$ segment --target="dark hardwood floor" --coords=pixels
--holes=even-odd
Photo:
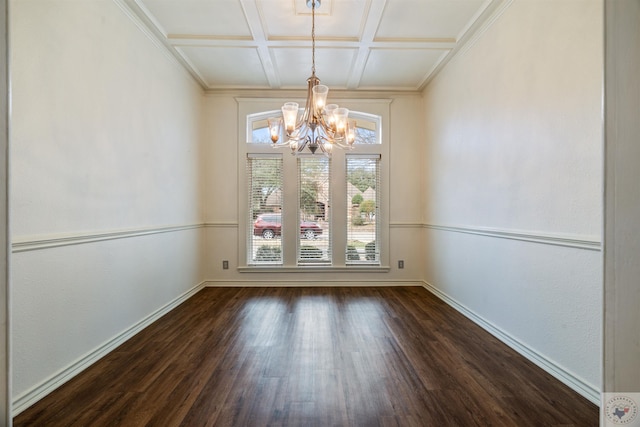
[[[15,426],[376,426],[598,426],[598,408],[532,364],[421,287],[352,288],[206,288],[54,392],[15,418]]]

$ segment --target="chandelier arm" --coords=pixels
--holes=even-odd
[[[321,135],[320,134],[317,138],[316,136],[316,140],[319,146],[323,147],[325,143],[326,144],[330,144],[331,142],[331,140]]]
[[[318,138],[317,138],[319,142],[318,145],[319,146],[321,151],[326,157],[330,158],[333,144],[331,143],[324,137],[319,136]]]
[[[309,85],[305,107],[300,121],[302,126],[302,124],[304,124],[308,127],[311,122],[312,118],[312,98],[313,98],[311,90],[311,85]]]
[[[301,141],[302,139],[307,138],[308,133],[310,128],[308,123],[309,122],[305,121],[301,123],[299,129],[296,129],[296,131],[294,139],[297,141]]]
[[[299,119],[296,123],[294,132],[299,130],[305,124],[308,128],[314,117],[313,106],[313,93],[312,91],[314,86],[319,83],[319,79],[313,73],[307,80],[308,83],[306,100],[305,107],[302,114]]]
[[[290,145],[290,139],[286,140],[285,140],[278,142],[269,144],[274,148],[281,148],[281,147]]]
[[[332,142],[333,138],[332,134],[328,132],[328,129],[321,122],[320,125],[317,127],[319,136],[318,138],[320,138],[324,141]]]
[[[329,156],[330,153],[326,148],[324,143],[319,143],[318,145],[320,149],[321,152],[326,155]]]
[[[328,138],[323,136],[320,136],[316,139],[320,140],[322,145],[327,144],[335,145],[338,144],[339,146],[339,143],[333,139],[332,138]]]
[[[303,142],[300,144],[299,142],[297,149],[298,152],[302,152],[307,146],[310,142],[311,144],[311,138],[307,135]]]
[[[328,144],[335,145],[343,149],[352,150],[354,146],[342,143],[342,139],[338,139],[328,138],[323,136],[319,136],[318,139],[320,139],[324,142],[320,145],[321,147],[325,144]],[[323,151],[325,151],[324,148]]]
[[[305,138],[308,131],[308,126],[306,122],[300,121],[296,126],[292,133],[289,135],[287,135],[287,142],[293,141],[298,142]]]
[[[335,139],[335,132],[331,127],[326,121],[322,115],[320,117],[319,123],[322,130],[327,136],[327,137],[331,139]]]

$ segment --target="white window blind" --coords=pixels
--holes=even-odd
[[[249,200],[248,221],[250,228],[248,239],[247,252],[248,264],[282,264],[282,217],[283,199],[282,195],[283,183],[283,162],[281,156],[253,155],[249,153],[246,167]]]
[[[381,155],[376,154],[372,155],[346,155],[347,191],[347,237],[346,264],[380,264],[379,236],[380,227],[379,214],[380,190],[381,186],[379,164]]]
[[[298,158],[298,213],[300,229],[298,243],[298,264],[306,264],[331,263],[331,252],[330,201],[330,161],[327,157],[316,155],[314,156],[302,156]]]

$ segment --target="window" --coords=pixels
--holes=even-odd
[[[347,264],[378,264],[380,259],[377,241],[379,237],[378,221],[379,213],[378,201],[379,199],[380,179],[379,164],[380,156],[376,155],[346,155],[346,171],[347,175],[346,184],[347,204],[348,208],[346,212],[347,218],[347,245],[346,256]]]
[[[252,155],[247,158],[247,174],[250,187],[248,192],[249,196],[248,223],[252,224],[250,233],[247,253],[249,264],[282,264],[282,242],[278,237],[282,235],[281,218],[282,206],[282,158]]]
[[[330,182],[330,159],[324,156],[316,155],[298,157],[298,203],[300,227],[300,236],[298,240],[298,264],[326,264],[332,262],[331,249],[331,228],[330,223],[331,213],[329,212],[331,187]]]
[[[356,119],[356,138],[354,143],[356,146],[381,144],[381,134],[379,131],[380,127],[381,117],[369,114],[356,112],[349,112],[349,119]],[[269,145],[272,143],[269,132],[267,120],[269,117],[281,115],[280,110],[274,110],[251,115],[247,117],[247,127],[248,143]]]
[[[246,162],[246,171],[239,179],[240,189],[247,192],[247,211],[246,220],[239,224],[240,252],[246,254],[246,268],[262,267],[280,269],[314,268],[371,269],[375,271],[388,271],[388,208],[387,194],[388,181],[385,177],[389,168],[384,159],[388,149],[385,144],[381,126],[383,115],[357,112],[350,109],[349,117],[356,119],[356,140],[353,150],[334,149],[330,158],[320,154],[301,153],[295,156],[286,148],[273,149],[268,131],[267,118],[279,114],[279,110],[259,109],[259,105],[279,106],[276,100],[246,100],[240,102],[240,115],[244,112],[247,119],[239,133],[246,135],[246,142],[239,147],[239,158]],[[388,101],[364,102],[365,107],[375,106],[374,111],[388,114]],[[240,213],[246,208],[240,205]]]

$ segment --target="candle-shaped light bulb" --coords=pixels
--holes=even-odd
[[[349,145],[353,145],[355,141],[356,135],[356,120],[350,119],[352,120],[348,120],[347,129],[347,134],[346,138],[348,146]]]
[[[343,138],[345,135],[347,125],[348,113],[349,110],[346,108],[337,108],[334,113],[336,124],[336,138]]]
[[[288,136],[291,136],[295,129],[296,124],[297,120],[298,108],[298,104],[294,102],[288,102],[283,105],[282,110],[285,129]]]
[[[322,112],[325,106],[329,90],[328,86],[324,85],[317,85],[312,88],[313,97],[313,101],[316,115],[319,116]]]
[[[272,117],[267,119],[271,139],[274,144],[278,141],[280,134],[282,120],[283,119],[279,118]]]
[[[325,142],[323,146],[325,152],[329,154],[331,154],[333,147],[333,143],[329,141],[327,142]]]
[[[334,114],[336,109],[338,108],[338,104],[329,104],[324,108],[325,120],[330,129],[335,132],[336,128],[335,127],[335,118]]]

